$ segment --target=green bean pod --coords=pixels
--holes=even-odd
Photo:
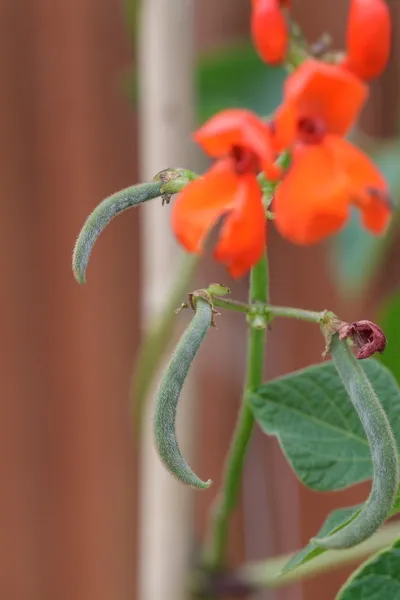
[[[157,394],[153,426],[156,448],[161,460],[170,473],[183,483],[198,488],[208,488],[211,484],[211,480],[205,481],[200,480],[185,461],[179,448],[176,432],[176,421],[177,407],[181,391],[191,365],[198,350],[213,320],[213,310],[211,304],[201,297],[196,297],[196,312],[191,322],[179,342],[175,350],[170,363],[165,373]]]
[[[158,197],[162,194],[161,189],[164,183],[160,180],[151,182],[134,185],[113,194],[102,201],[89,216],[84,224],[78,237],[73,251],[72,266],[75,278],[78,283],[83,284],[86,282],[86,271],[92,249],[96,241],[100,234],[116,215],[145,201]]]
[[[373,466],[373,482],[370,494],[358,515],[342,529],[327,537],[312,539],[313,543],[326,549],[340,549],[352,547],[362,542],[371,536],[388,517],[395,501],[399,480],[399,472],[397,446],[389,422],[376,394],[359,363],[355,358],[350,350],[346,341],[340,341],[337,333],[332,338],[330,349],[333,361],[345,387],[362,423],[370,448]]]

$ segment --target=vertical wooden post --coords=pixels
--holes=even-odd
[[[139,77],[140,171],[143,180],[149,180],[159,171],[170,166],[191,166],[191,134],[194,124],[193,54],[193,32],[194,24],[192,0],[151,0],[147,0],[141,7],[139,34]],[[193,492],[175,480],[161,464],[154,448],[150,412],[148,411],[141,449],[139,557],[139,600],[182,600],[186,597],[185,587],[190,557],[190,543],[193,530],[191,504]],[[164,305],[172,285],[182,255],[170,231],[169,208],[157,201],[144,207],[142,226],[143,269],[142,288],[143,312],[146,323],[156,316]],[[186,402],[193,399],[193,393],[189,396],[187,384],[180,402],[180,441],[186,452],[192,437],[191,416],[193,405],[185,407]]]

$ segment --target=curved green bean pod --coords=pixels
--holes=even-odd
[[[154,419],[154,433],[156,448],[162,462],[172,475],[185,484],[198,488],[208,488],[211,484],[211,480],[205,481],[200,480],[185,461],[179,448],[176,432],[176,421],[177,407],[181,391],[191,365],[198,350],[213,320],[213,309],[210,303],[201,297],[196,297],[196,312],[191,322],[178,343],[157,394]]]
[[[339,549],[352,547],[362,542],[374,533],[389,515],[395,501],[399,478],[398,456],[396,443],[389,422],[377,396],[363,370],[349,348],[347,342],[340,342],[339,337],[336,333],[332,339],[330,350],[334,363],[352,402],[362,423],[370,448],[373,466],[373,484],[369,497],[356,517],[342,529],[329,536],[311,540],[317,545],[327,549]]]
[[[100,234],[116,215],[128,209],[148,200],[161,196],[163,183],[162,181],[152,181],[154,182],[143,183],[131,186],[115,193],[103,200],[93,211],[89,216],[81,229],[74,248],[72,262],[73,273],[77,282],[83,285],[86,281],[86,271],[91,252],[96,241]]]

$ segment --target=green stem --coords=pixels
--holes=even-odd
[[[224,308],[238,312],[245,313],[249,313],[251,310],[251,305],[247,303],[240,302],[235,300],[232,300],[228,298],[212,295],[213,303],[215,307]]]
[[[254,424],[254,418],[250,408],[243,399],[225,468],[225,474],[222,488],[216,500],[216,504],[212,512],[211,529],[203,558],[205,567],[211,570],[218,570],[223,566],[227,547],[229,522],[231,514],[238,502],[244,464]],[[265,316],[264,326],[256,328],[250,322],[248,347],[247,370],[244,397],[248,391],[254,389],[262,383],[267,318]],[[268,265],[266,255],[252,268],[250,287],[250,303],[266,304],[268,300]]]
[[[269,320],[275,317],[280,317],[297,319],[316,323],[320,323],[326,314],[326,311],[317,312],[313,311],[290,307],[285,307],[273,306],[266,303],[262,303],[258,301],[254,303],[245,303],[229,299],[230,298],[215,296],[213,294],[213,302],[214,306],[248,314],[265,314]]]
[[[309,322],[320,323],[324,317],[326,313],[326,311],[317,312],[313,311],[289,307],[266,306],[266,313],[272,317],[279,317],[290,318],[307,321]]]

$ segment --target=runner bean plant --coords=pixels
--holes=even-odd
[[[193,134],[194,139],[213,162],[202,176],[183,168],[166,168],[150,182],[136,184],[105,199],[89,216],[80,233],[73,254],[73,269],[77,282],[84,283],[90,253],[99,234],[118,213],[160,196],[163,204],[172,200],[171,229],[187,253],[202,254],[211,231],[219,224],[213,255],[235,279],[250,275],[248,303],[231,299],[229,287],[215,283],[191,292],[183,306],[193,310],[193,318],[178,344],[162,379],[155,402],[154,442],[162,462],[180,484],[206,491],[213,482],[201,479],[188,464],[180,450],[175,424],[181,390],[197,352],[221,310],[232,310],[246,318],[248,329],[247,371],[242,401],[225,466],[222,486],[213,511],[201,560],[193,578],[193,592],[207,597],[251,592],[263,586],[277,586],[380,548],[343,586],[338,599],[395,598],[393,590],[400,585],[400,531],[386,525],[376,533],[388,518],[400,511],[398,443],[400,439],[400,391],[390,371],[370,356],[385,351],[386,336],[378,325],[363,319],[349,324],[330,311],[273,306],[269,302],[268,231],[271,226],[292,243],[301,246],[315,244],[343,229],[354,206],[358,210],[361,223],[371,234],[384,236],[392,216],[391,193],[384,177],[366,154],[346,138],[368,100],[370,82],[381,75],[388,61],[391,42],[391,17],[385,0],[350,0],[345,51],[332,51],[327,35],[315,44],[308,44],[290,13],[290,0],[252,0],[250,28],[254,45],[263,62],[283,65],[287,71],[281,104],[265,119],[245,109],[231,108],[214,115]],[[229,519],[238,502],[245,459],[256,421],[266,434],[276,436],[294,472],[303,484],[320,492],[341,489],[372,477],[371,493],[362,505],[343,508],[329,515],[322,528],[299,553],[273,573],[268,562],[230,571],[226,561]],[[319,364],[265,383],[262,377],[268,325],[276,318],[301,319],[321,329],[321,351],[326,359]]]

